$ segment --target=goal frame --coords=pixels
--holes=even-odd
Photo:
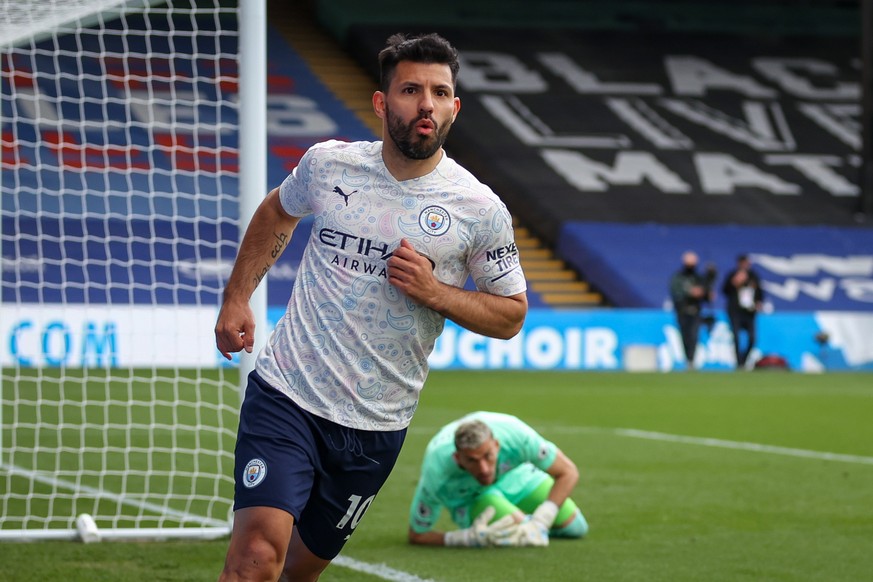
[[[266,0],[238,0],[237,7],[239,42],[237,55],[239,75],[239,241],[252,216],[267,192],[267,39],[267,15]],[[226,525],[195,527],[162,527],[102,528],[98,531],[101,540],[190,539],[214,539],[228,535],[232,526],[232,516]],[[74,523],[72,528],[20,529],[0,529],[0,542],[47,540],[76,540],[82,538]],[[241,354],[239,360],[239,398],[243,396],[248,374],[253,369],[257,353],[266,340],[266,333],[260,333],[253,354]],[[267,329],[267,283],[263,280],[252,297],[251,304],[259,329]],[[4,469],[4,450],[3,433],[0,429],[0,472]],[[151,0],[126,0],[129,5],[142,7],[155,2]],[[0,374],[0,408],[3,402],[3,378]],[[65,22],[47,22],[47,26],[58,27]],[[0,241],[3,235],[2,224],[0,220]],[[123,0],[114,1],[115,6],[123,4]],[[11,43],[7,42],[0,49],[4,50]],[[0,311],[4,308],[0,295]],[[86,22],[76,14],[75,19]],[[107,2],[95,2],[102,6]]]

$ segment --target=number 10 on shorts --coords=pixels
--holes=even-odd
[[[350,504],[343,518],[337,523],[336,528],[341,529],[345,527],[351,521],[350,526],[353,531],[356,528],[366,511],[369,507],[375,496],[375,494],[361,502],[362,497],[358,495],[350,495],[349,500]]]

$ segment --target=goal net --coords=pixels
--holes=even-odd
[[[3,0],[0,30],[2,69],[2,147],[0,151],[2,280],[0,327],[0,539],[75,539],[77,515],[91,514],[103,538],[214,537],[229,532],[233,489],[233,449],[240,398],[238,368],[221,364],[212,334],[223,284],[234,258],[239,233],[238,6],[225,0],[173,0],[166,2],[103,0]]]

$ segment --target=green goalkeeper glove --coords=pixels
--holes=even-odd
[[[490,545],[495,545],[495,540],[501,538],[504,530],[515,526],[515,521],[510,514],[490,524],[489,521],[495,516],[496,510],[493,506],[487,506],[473,522],[469,528],[445,532],[444,537],[444,545],[449,546],[476,547],[484,547]]]

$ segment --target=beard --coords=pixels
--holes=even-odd
[[[419,116],[407,125],[399,116],[392,115],[386,104],[385,108],[388,121],[387,127],[389,136],[402,154],[409,159],[418,160],[428,159],[439,151],[446,139],[451,123],[439,124],[432,118],[428,116]],[[434,124],[434,131],[429,135],[418,135],[414,126],[421,120],[427,118]]]

